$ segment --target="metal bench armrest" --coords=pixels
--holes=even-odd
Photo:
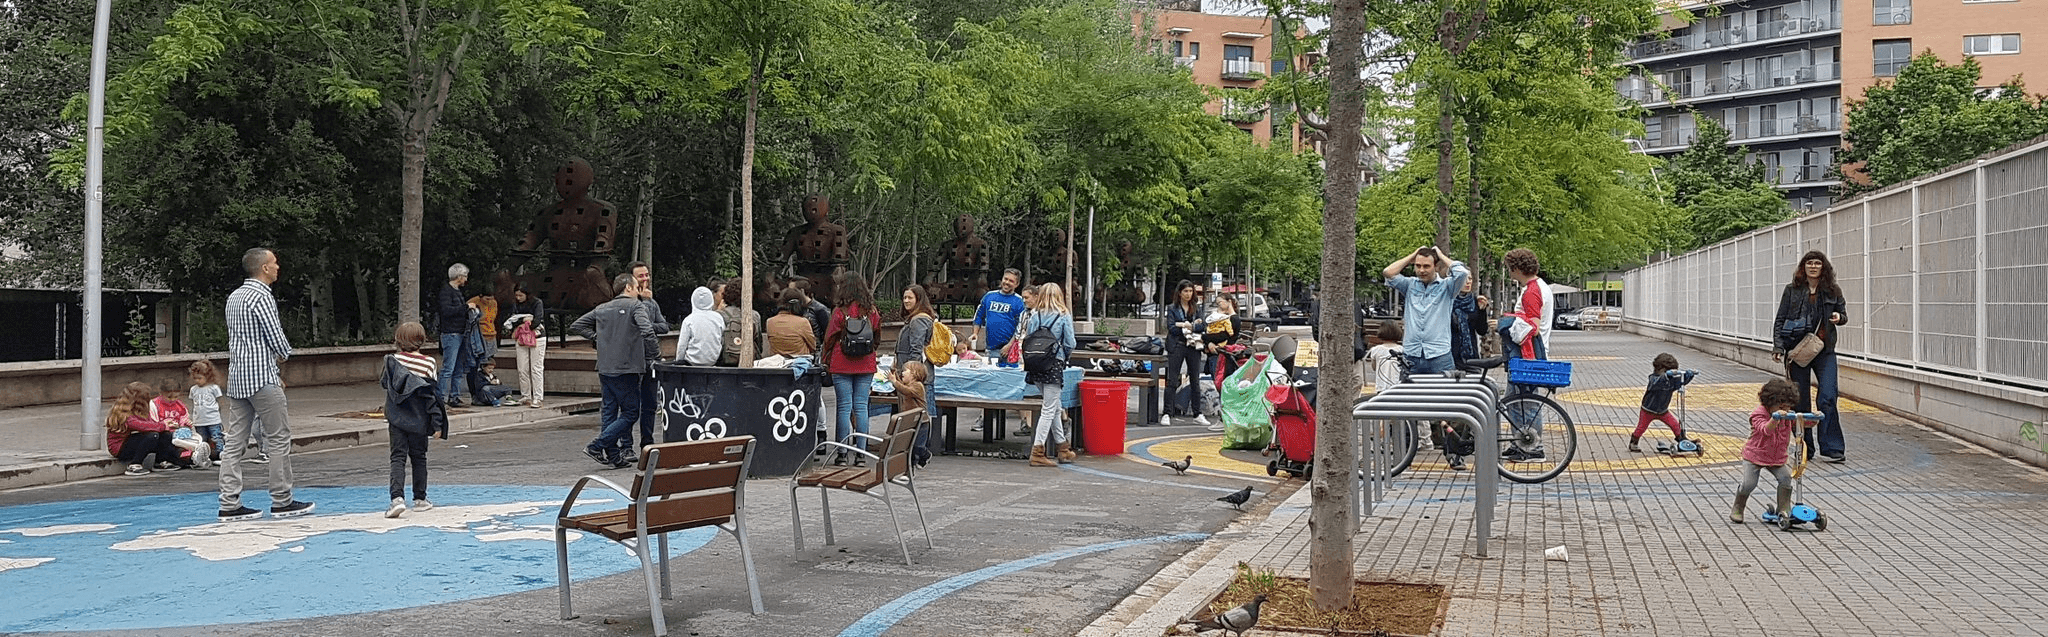
[[[628,507],[632,505],[633,496],[629,491],[604,477],[595,475],[586,475],[579,479],[563,502],[558,514],[558,519],[572,517],[568,514],[577,501],[579,494],[588,484],[595,482],[629,500]]]

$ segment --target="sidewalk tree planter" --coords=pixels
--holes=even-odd
[[[1418,636],[1433,635],[1442,624],[1449,599],[1448,589],[1443,585],[1353,580],[1351,608],[1334,612],[1318,610],[1307,580],[1279,576],[1269,569],[1256,569],[1239,562],[1236,577],[1192,619],[1206,618],[1246,603],[1255,595],[1264,594],[1269,598],[1261,607],[1258,628],[1262,631],[1308,633],[1339,635]]]

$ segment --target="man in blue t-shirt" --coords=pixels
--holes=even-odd
[[[1017,367],[1018,363],[1003,361],[999,353],[1012,339],[1021,316],[1025,310],[1024,300],[1016,292],[1022,275],[1019,270],[1012,268],[1004,270],[999,289],[985,293],[973,317],[974,332],[970,336],[970,344],[986,327],[985,356],[1004,367]]]

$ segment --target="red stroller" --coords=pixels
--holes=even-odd
[[[1314,408],[1315,385],[1311,383],[1296,385],[1281,377],[1267,389],[1266,399],[1273,404],[1271,418],[1281,456],[1270,461],[1267,466],[1269,477],[1285,470],[1291,477],[1306,478],[1311,470],[1316,438],[1316,414]]]

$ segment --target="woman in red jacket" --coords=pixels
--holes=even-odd
[[[837,287],[837,305],[831,313],[822,352],[833,383],[837,407],[835,440],[865,450],[865,440],[848,441],[850,429],[866,435],[869,431],[868,414],[869,396],[877,365],[879,319],[868,284],[859,274],[848,272]],[[842,453],[835,459],[834,464],[846,464],[846,454]],[[853,459],[853,466],[864,466],[864,459],[856,455]]]
[[[128,463],[125,475],[133,476],[148,475],[152,471],[142,463],[151,453],[156,455],[155,469],[161,471],[173,471],[185,468],[178,459],[180,454],[172,442],[172,433],[169,426],[149,418],[151,401],[158,396],[156,391],[147,384],[134,382],[126,386],[109,411],[105,424],[107,431],[107,450],[115,457]]]

